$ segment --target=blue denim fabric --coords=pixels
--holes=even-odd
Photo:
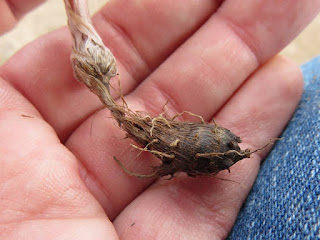
[[[298,108],[283,134],[284,140],[278,142],[261,167],[258,177],[239,215],[235,225],[228,238],[229,239],[320,239],[320,56],[302,66],[305,84],[305,88],[303,96]]]

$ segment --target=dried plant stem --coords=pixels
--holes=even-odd
[[[115,58],[111,52],[103,43],[101,38],[92,25],[87,6],[86,0],[65,0],[66,12],[67,12],[69,28],[74,40],[73,53],[72,51],[71,59],[73,66],[75,75],[78,80],[86,84],[88,88],[96,94],[107,107],[112,109],[116,104],[110,95],[109,80],[117,74],[117,68]]]
[[[242,140],[229,130],[220,126],[216,123],[212,124],[205,123],[202,117],[189,112],[185,111],[171,118],[164,114],[154,117],[138,112],[134,112],[129,109],[125,103],[121,106],[116,104],[110,94],[110,79],[117,75],[116,61],[110,50],[103,44],[102,40],[92,25],[87,7],[87,2],[84,0],[64,0],[68,17],[69,28],[74,40],[73,49],[71,59],[75,77],[86,85],[92,92],[96,94],[109,110],[122,129],[127,132],[128,137],[134,140],[140,147],[135,147],[140,150],[149,152],[157,157],[162,161],[161,165],[154,167],[153,173],[144,175],[144,174],[133,173],[126,169],[120,161],[114,156],[115,161],[130,175],[144,178],[169,175],[173,177],[176,172],[186,172],[189,176],[206,175],[214,175],[222,170],[227,169],[238,161],[244,158],[249,158],[252,153],[249,149],[241,150],[238,144]],[[201,122],[179,122],[174,120],[182,114],[189,114],[199,118]]]
[[[110,94],[110,79],[117,75],[117,70],[116,61],[112,53],[103,43],[101,38],[92,25],[87,7],[87,2],[84,0],[65,0],[66,11],[68,16],[68,20],[69,28],[74,40],[74,44],[71,59],[75,77],[86,85],[91,91],[95,93],[111,112],[113,116],[118,122],[127,132],[131,130],[136,121],[146,121],[124,106],[117,105]]]

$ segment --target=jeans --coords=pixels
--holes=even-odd
[[[254,185],[246,201],[241,210],[237,220],[228,238],[231,239],[320,239],[320,56],[319,56],[301,67],[303,73],[305,86],[304,93],[300,103],[293,117],[282,134],[283,140],[278,141],[269,155],[262,164],[261,169]]]

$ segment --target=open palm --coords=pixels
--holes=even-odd
[[[129,146],[131,142],[117,126],[106,108],[97,112],[102,106],[98,98],[73,78],[69,59],[71,48],[71,36],[65,28],[44,36],[22,49],[0,69],[0,195],[0,236],[6,239],[118,239],[222,239],[227,236],[254,181],[265,153],[261,153],[240,162],[231,168],[231,174],[222,171],[220,177],[237,181],[246,186],[206,177],[190,178],[182,174],[171,180],[143,180],[127,176],[112,158],[116,155],[131,171],[142,173],[150,173],[150,166],[159,164],[158,160],[145,153],[140,155]],[[94,25],[104,41],[117,58],[123,92],[130,109],[144,111],[154,115],[159,114],[167,101],[168,113],[172,115],[186,110],[202,116],[207,122],[214,118],[221,125],[228,128],[243,139],[243,147],[258,148],[279,135],[296,107],[302,90],[302,78],[298,67],[282,57],[272,57],[287,44],[308,24],[320,7],[319,1],[228,1],[208,0],[200,1],[132,1],[118,0],[109,2],[93,19]]]

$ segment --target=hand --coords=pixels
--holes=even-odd
[[[0,204],[1,236],[6,239],[29,238],[34,239],[118,239],[177,239],[222,239],[227,236],[256,177],[265,152],[239,162],[231,168],[231,174],[223,171],[218,177],[239,182],[244,185],[209,177],[190,178],[182,174],[171,180],[143,180],[128,176],[113,160],[113,156],[117,156],[131,172],[150,173],[150,167],[160,163],[148,154],[139,154],[130,147],[130,140],[121,140],[124,134],[110,117],[108,109],[97,111],[102,105],[96,96],[73,78],[69,58],[71,47],[71,36],[66,28],[42,37],[20,51],[0,69],[0,142],[1,162],[0,187],[1,199]],[[111,1],[94,18],[94,24],[107,45],[117,57],[123,92],[126,100],[132,110],[140,110],[159,115],[164,104],[169,100],[167,106],[170,115],[187,110],[202,116],[209,122],[213,117],[219,124],[228,128],[243,139],[243,148],[257,149],[280,134],[298,103],[302,90],[302,78],[299,68],[287,59],[274,55],[293,39],[320,9],[319,1],[240,1],[197,1],[126,1]]]

